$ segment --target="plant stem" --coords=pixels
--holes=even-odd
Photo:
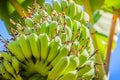
[[[111,53],[112,45],[114,35],[116,27],[117,15],[115,10],[113,15],[111,27],[109,36],[107,49],[106,53],[105,64],[105,69],[107,76],[108,74],[109,66]]]
[[[25,11],[23,7],[16,1],[18,0],[8,0],[13,6],[19,14],[20,16],[24,17],[28,16],[27,11]]]
[[[103,64],[100,53],[98,51],[96,54],[96,62],[94,63],[98,63],[103,65],[96,65],[95,68],[99,71],[96,71],[96,72],[98,76],[99,77],[95,79],[98,80],[105,80],[106,75],[105,72]],[[90,21],[93,25],[94,23],[92,16],[92,12],[89,0],[84,0],[83,3],[86,11],[89,15],[90,17]],[[98,50],[98,46],[96,36],[96,34],[93,34],[91,35],[94,43],[94,46],[95,50]],[[96,31],[93,27],[92,32],[93,33],[97,32]]]

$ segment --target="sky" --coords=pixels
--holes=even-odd
[[[1,19],[0,22],[0,35],[1,35],[6,39],[10,39],[11,37],[7,31],[6,27],[5,26],[3,21]],[[4,43],[0,42],[0,51],[4,50],[3,44]],[[0,38],[1,38],[1,37],[0,36]]]
[[[112,53],[111,55],[110,68],[109,67],[110,73],[110,79],[108,80],[120,80],[120,45],[119,47],[120,43],[120,34],[119,34],[117,43],[116,47]],[[10,39],[11,38],[6,29],[3,21],[0,20],[0,34],[6,39]],[[1,52],[4,48],[3,45],[4,44],[0,42],[0,50]],[[46,2],[50,2],[50,0],[46,0]]]

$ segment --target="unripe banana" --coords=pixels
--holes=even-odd
[[[86,49],[85,49],[80,53],[79,58],[79,68],[81,66],[88,60],[89,56],[89,55]]]
[[[79,21],[75,20],[73,20],[73,32],[77,32],[78,30],[79,28],[80,30],[80,25],[81,25]]]
[[[89,22],[89,15],[85,12],[83,13],[84,17],[83,21],[85,22]]]
[[[83,25],[80,27],[80,33],[81,31],[79,42],[80,40],[80,44],[85,48],[89,45],[89,40],[88,42],[86,41],[90,39],[90,34],[88,28]],[[86,45],[85,46],[85,44],[86,44]]]
[[[77,70],[73,70],[75,71],[72,71],[64,75],[57,80],[76,80],[77,78]]]
[[[94,69],[94,65],[93,62],[89,61],[88,61],[84,64],[85,65],[81,67],[78,72],[78,76],[82,76],[84,74],[88,72],[92,69]]]
[[[83,22],[84,18],[84,11],[82,11],[81,14],[80,21]]]
[[[3,65],[4,64],[0,64],[0,69],[2,76],[6,79],[10,80],[12,77],[10,74],[11,73],[8,73]]]
[[[80,27],[82,33],[84,33],[80,36],[83,36],[81,37],[85,39],[84,40],[88,39],[90,36],[89,29],[83,25]]]
[[[0,56],[1,55],[0,57],[4,57],[3,58],[3,59],[8,61],[11,62],[11,57],[12,57],[10,53],[4,52],[0,52]]]
[[[44,3],[44,7],[48,14],[50,15],[53,10],[52,6],[48,3]]]
[[[25,59],[25,58],[19,44],[18,41],[11,41],[10,44],[9,42],[7,46],[8,48],[12,53],[15,57],[16,56],[19,61],[23,62]]]
[[[73,30],[73,26],[71,18],[67,16],[65,16],[65,19],[67,26],[71,28],[71,30]]]
[[[40,60],[40,44],[38,38],[38,36],[37,35],[33,33],[34,34],[29,35],[28,38],[31,48],[33,56],[38,60],[39,58]]]
[[[65,57],[64,57],[54,66],[56,67],[52,67],[54,68],[49,72],[48,77],[48,79],[46,80],[55,80],[61,76],[64,72],[69,64],[69,57],[67,56]]]
[[[16,76],[16,80],[24,80],[19,74]]]
[[[53,0],[53,6],[54,10],[58,13],[61,13],[62,11],[61,5],[57,0]]]
[[[60,2],[62,10],[63,11],[67,14],[65,15],[68,15],[69,9],[69,8],[67,0],[60,0]]]
[[[66,74],[76,69],[79,65],[79,58],[75,55],[71,54],[73,55],[70,55],[70,62],[67,68],[64,73],[65,74]]]
[[[40,80],[40,76],[41,78],[40,74],[35,74],[28,79],[29,80]]]
[[[79,40],[74,40],[73,45],[72,43],[73,54],[77,56],[79,56],[79,51],[80,45],[78,41]]]
[[[95,73],[94,67],[93,69],[92,69],[88,72],[82,75],[82,78],[89,80],[93,78]]]
[[[37,12],[33,14],[33,19],[34,21],[39,23],[42,17],[42,16]]]
[[[40,52],[41,50],[41,59],[44,60],[47,58],[49,49],[49,40],[50,42],[48,35],[43,33],[44,34],[40,34],[39,37],[39,39],[41,48]]]
[[[57,26],[58,26],[56,21],[52,21],[49,25],[48,28],[49,30],[48,33],[49,31],[48,35],[53,38],[54,37],[56,36],[57,32]]]
[[[20,64],[18,60],[17,61],[16,57],[13,56],[12,59],[12,66],[14,69],[17,75],[19,72]]]
[[[16,79],[12,77],[10,80],[14,80]]]
[[[25,57],[25,58],[29,60],[32,56],[32,52],[31,49],[30,44],[27,37],[23,34],[22,33],[18,39],[20,46],[22,50],[23,54]]]
[[[61,39],[63,43],[67,41],[67,34],[65,33],[61,33],[59,34]]]
[[[41,24],[41,28],[40,33],[48,33],[48,24],[50,24],[46,21],[45,21]]]
[[[47,62],[51,62],[56,56],[57,54],[58,56],[58,52],[61,45],[61,41],[60,37],[56,36],[58,37],[54,37],[56,38],[54,39],[50,42],[50,48],[49,53],[47,58]]]
[[[68,41],[70,41],[72,37],[72,29],[71,31],[70,27],[66,26],[65,27],[66,39]]]
[[[12,75],[15,77],[16,77],[14,69],[9,62],[4,60],[3,63],[4,66],[6,70],[7,71]]]
[[[61,47],[61,48],[59,52],[59,53],[51,63],[52,66],[55,66],[56,63],[57,65],[57,63],[62,57],[67,56],[70,50],[70,46],[64,45],[62,46]]]
[[[74,19],[74,18],[76,15],[76,6],[75,2],[71,0],[69,3],[69,14],[70,18]]]
[[[73,22],[73,31],[72,40],[75,40],[76,39],[76,35],[80,33],[80,25],[81,25],[79,21],[75,20],[73,20],[72,24]]]
[[[75,19],[79,21],[80,21],[81,16],[82,12],[82,7],[80,5],[76,4],[76,14]]]
[[[86,48],[88,52],[90,55],[94,53],[94,48],[93,43],[89,43],[91,44]]]
[[[34,25],[34,23],[32,19],[27,17],[25,20],[25,25],[28,27],[33,27]]]
[[[41,26],[40,24],[37,25],[38,31],[39,33],[37,34],[40,34]]]

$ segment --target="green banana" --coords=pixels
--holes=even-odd
[[[57,32],[57,26],[58,26],[56,21],[53,21],[49,24],[48,29],[49,29],[48,33],[49,31],[48,35],[52,38],[56,36]]]
[[[69,64],[69,57],[67,56],[65,57],[63,57],[53,68],[49,73],[48,75],[48,79],[46,80],[55,80],[61,76],[64,72]]]
[[[59,34],[61,39],[63,43],[67,41],[67,34],[65,33],[61,33]]]
[[[31,59],[32,55],[32,53],[31,49],[30,44],[27,37],[23,34],[22,33],[18,39],[18,41],[22,50],[23,54],[27,60]]]
[[[67,41],[71,41],[72,35],[72,30],[69,28],[71,27],[65,26],[66,39]]]
[[[94,77],[95,71],[96,70],[92,69],[90,71],[82,75],[82,78],[88,79],[89,80],[93,78]]]
[[[79,66],[80,67],[81,66],[88,60],[89,56],[89,55],[86,49],[85,49],[80,53],[79,58],[79,63],[80,61]]]
[[[75,71],[72,71],[64,75],[57,80],[76,80],[77,78],[77,70],[73,70]]]
[[[12,53],[15,57],[16,56],[19,61],[23,62],[25,59],[25,58],[19,44],[18,41],[11,41],[10,44],[9,42],[7,46],[8,48]]]
[[[65,19],[67,26],[71,28],[71,30],[73,30],[73,26],[71,18],[67,16],[65,16]]]
[[[12,66],[14,69],[17,75],[19,72],[20,64],[18,60],[17,60],[15,56],[13,56],[12,59]]]
[[[89,43],[91,44],[86,48],[88,52],[90,55],[94,53],[94,48],[93,43]]]
[[[61,41],[60,37],[56,36],[58,37],[54,37],[56,38],[54,39],[50,42],[50,48],[48,56],[46,61],[49,62],[51,62],[58,54],[59,49],[61,45]]]
[[[79,39],[81,45],[85,48],[87,47],[88,44],[89,46],[89,40],[87,44],[87,40],[91,39],[90,38],[90,34],[88,28],[83,25],[80,27],[80,31],[81,33]],[[86,44],[86,45],[85,46],[85,44]]]
[[[37,26],[38,30],[38,34],[40,34],[41,26],[39,23]]]
[[[28,27],[33,27],[34,25],[34,23],[32,19],[27,17],[25,20],[25,25]]]
[[[74,40],[73,45],[72,43],[73,54],[77,56],[79,56],[79,51],[80,45],[78,41],[79,40]]]
[[[12,75],[15,77],[16,77],[14,69],[10,63],[8,61],[4,60],[3,63],[4,66],[6,70],[7,71]]]
[[[69,3],[69,14],[70,18],[74,19],[76,15],[76,6],[75,2],[71,0]]]
[[[70,46],[66,45],[65,45],[61,46],[61,47],[59,51],[59,53],[51,63],[52,66],[55,66],[56,63],[57,65],[57,63],[62,57],[67,56],[70,50]]]
[[[70,55],[70,62],[67,68],[64,73],[65,74],[66,74],[76,69],[79,65],[79,58],[75,55]]]
[[[53,4],[52,2],[54,10],[58,13],[61,13],[62,11],[61,5],[57,0],[53,0]]]
[[[83,24],[84,20],[83,22],[84,18],[84,11],[81,12],[80,22],[82,22]]]
[[[47,34],[43,33],[44,34],[40,34],[39,37],[39,39],[41,48],[40,52],[41,50],[41,59],[44,60],[47,58],[49,49],[49,44],[50,40]]]
[[[83,21],[85,22],[89,22],[89,16],[85,11],[83,14],[84,16]]]
[[[69,8],[67,0],[60,0],[60,2],[62,10],[63,11],[67,14],[65,15],[68,15],[69,9]]]
[[[80,24],[81,25],[79,21],[75,20],[73,20],[73,32],[77,32],[80,28]]]
[[[32,17],[33,17],[33,20],[38,23],[39,23],[42,17],[38,12],[35,12]]]
[[[79,67],[78,74],[79,77],[90,71],[92,69],[94,69],[94,63],[89,60],[90,61],[87,61],[80,69]]]
[[[48,3],[44,3],[44,7],[46,11],[49,15],[51,14],[53,10],[52,6]]]
[[[40,80],[40,74],[35,74],[28,79],[29,80]]]
[[[72,41],[76,39],[76,35],[79,34],[80,30],[80,25],[81,25],[79,21],[75,20],[72,21],[73,25],[73,30]]]
[[[10,80],[12,77],[9,72],[7,72],[4,66],[2,65],[4,64],[0,64],[0,70],[2,75],[5,79],[9,79]]]
[[[28,38],[32,52],[32,54],[38,61],[40,58],[40,44],[38,38],[38,36],[34,33],[32,33],[32,34],[28,36]]]
[[[11,62],[12,61],[11,58],[12,57],[10,53],[6,52],[0,52],[0,56],[1,55],[0,57],[4,57],[3,58],[3,59],[8,61]]]
[[[79,21],[80,21],[81,15],[83,11],[82,12],[82,7],[80,5],[76,4],[76,14],[75,19]]]
[[[18,74],[15,79],[18,80],[25,80]]]
[[[48,24],[50,24],[46,21],[44,21],[41,25],[40,33],[48,33]]]

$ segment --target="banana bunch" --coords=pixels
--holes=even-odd
[[[57,1],[59,0],[53,0],[52,4],[53,8],[53,10],[54,10],[58,13],[63,13],[63,12],[72,19],[80,21],[84,23],[88,22],[89,21],[89,17],[87,13],[82,10],[82,6],[81,6],[77,4],[72,0],[63,0]],[[50,7],[51,7],[50,5],[49,9]],[[50,11],[51,10],[49,10],[49,11]]]
[[[10,53],[6,52],[1,52],[0,54],[1,54],[0,58],[1,58],[0,64],[0,68],[1,74],[4,78],[4,80],[23,80],[23,79],[20,74],[20,66],[21,68],[19,60],[14,56],[13,57]]]
[[[25,17],[23,20],[24,24],[16,23],[16,25],[17,29],[14,31],[18,32],[18,34],[13,36],[14,39],[10,41],[7,45],[7,52],[2,52],[0,58],[0,75],[7,80],[83,80],[81,79],[91,80],[94,76],[94,60],[95,60],[93,55],[94,51],[93,43],[88,29],[83,23],[83,21],[87,21],[90,19],[85,20],[82,18],[84,18],[83,14],[87,14],[81,10],[81,6],[78,5],[73,2],[75,1],[69,0],[70,1],[64,0],[60,0],[60,2],[53,0],[53,6],[45,2],[43,7],[37,6],[37,8],[32,9],[31,7],[29,11],[32,13],[28,16],[30,17]],[[14,35],[14,32],[10,32],[13,33]]]

